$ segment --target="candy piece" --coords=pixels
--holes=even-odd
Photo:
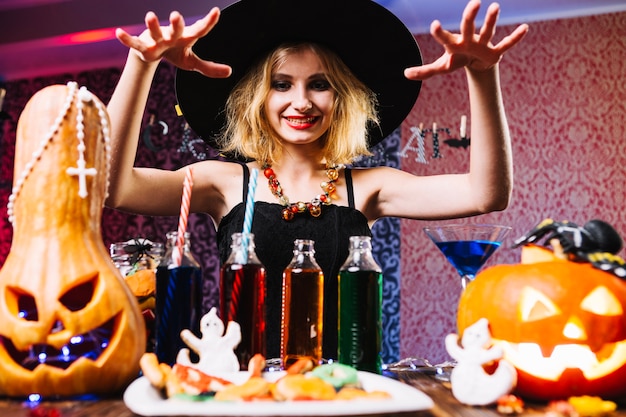
[[[134,274],[129,275],[124,278],[126,283],[136,297],[145,297],[154,294],[156,290],[156,275],[154,270],[147,269],[137,270]]]
[[[351,386],[347,386],[338,391],[335,400],[353,400],[357,399],[378,400],[390,399],[392,395],[385,391],[375,390],[377,391],[366,391],[360,388]]]
[[[313,369],[314,364],[312,358],[304,357],[299,359],[287,368],[286,373],[289,374],[303,374]]]
[[[259,376],[252,376],[242,384],[238,385],[233,384],[226,387],[222,390],[215,393],[215,400],[222,401],[250,401],[254,399],[270,398],[270,390],[271,384],[263,378]]]
[[[546,417],[579,417],[578,413],[574,407],[568,401],[562,400],[555,400],[549,402],[545,412]]]
[[[278,380],[272,388],[272,393],[275,399],[280,401],[297,400],[333,400],[336,396],[336,390],[332,385],[317,377],[313,376],[306,376],[302,374],[288,374]]]
[[[29,413],[29,417],[61,417],[61,413],[58,409],[38,406],[32,409],[31,409]]]
[[[157,357],[154,353],[144,353],[140,359],[140,366],[143,374],[148,380],[155,388],[160,389],[164,387],[166,382],[166,376],[163,372],[159,364]]]
[[[178,363],[173,366],[172,371],[177,378],[185,392],[185,393],[193,395],[209,392],[216,392],[224,389],[233,383],[229,381],[215,376],[208,375],[193,367],[182,365]]]
[[[162,371],[165,376],[165,388],[164,386],[165,397],[168,398],[184,393],[184,389],[177,375],[173,371],[169,365],[165,363],[160,363],[160,367]]]
[[[615,411],[617,407],[616,403],[609,401],[604,401],[602,398],[594,396],[581,396],[577,397],[570,397],[568,401],[576,410],[581,417],[591,417],[600,416]]]
[[[347,365],[336,363],[328,364],[321,365],[312,370],[311,374],[331,384],[337,389],[347,385],[358,385],[358,377],[356,369]]]
[[[511,394],[507,394],[500,397],[497,401],[497,411],[502,414],[521,414],[524,410],[524,403],[522,399],[516,396]]]

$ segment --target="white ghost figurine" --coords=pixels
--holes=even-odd
[[[234,352],[241,340],[241,329],[238,323],[232,321],[228,323],[228,326],[224,334],[224,322],[219,318],[215,306],[209,312],[202,317],[200,324],[201,338],[196,337],[190,330],[186,329],[182,331],[180,335],[185,344],[199,356],[199,361],[195,363],[191,361],[189,349],[184,348],[179,351],[176,362],[182,365],[193,367],[208,375],[224,372],[236,372],[240,370],[239,362]]]
[[[503,358],[503,350],[498,346],[490,346],[491,338],[488,320],[483,318],[465,329],[462,339],[462,348],[458,343],[458,336],[450,333],[445,340],[446,350],[458,363],[452,370],[450,379],[453,396],[462,403],[469,405],[488,405],[496,402],[498,398],[511,392],[517,381],[517,373],[514,367],[505,360],[499,360],[497,368],[493,374],[487,374],[482,365]]]

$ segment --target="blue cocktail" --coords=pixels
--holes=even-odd
[[[427,227],[423,230],[455,268],[460,275],[463,288],[474,279],[480,269],[488,259],[501,245],[503,240],[512,228],[508,226],[485,224],[453,224]]]

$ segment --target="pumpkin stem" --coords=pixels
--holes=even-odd
[[[560,259],[566,260],[570,259],[569,254],[565,253],[565,252],[561,243],[559,239],[557,238],[552,238],[549,242],[549,243],[553,250],[555,257],[559,258]]]

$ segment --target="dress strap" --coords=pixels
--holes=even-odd
[[[247,195],[249,186],[249,182],[250,174],[247,164],[240,162],[242,166],[243,170],[243,200],[241,201],[246,202],[247,200]]]
[[[345,178],[347,191],[348,203],[349,207],[351,208],[355,208],[354,198],[353,185],[352,179],[351,170],[350,168],[346,168],[344,171]]]

